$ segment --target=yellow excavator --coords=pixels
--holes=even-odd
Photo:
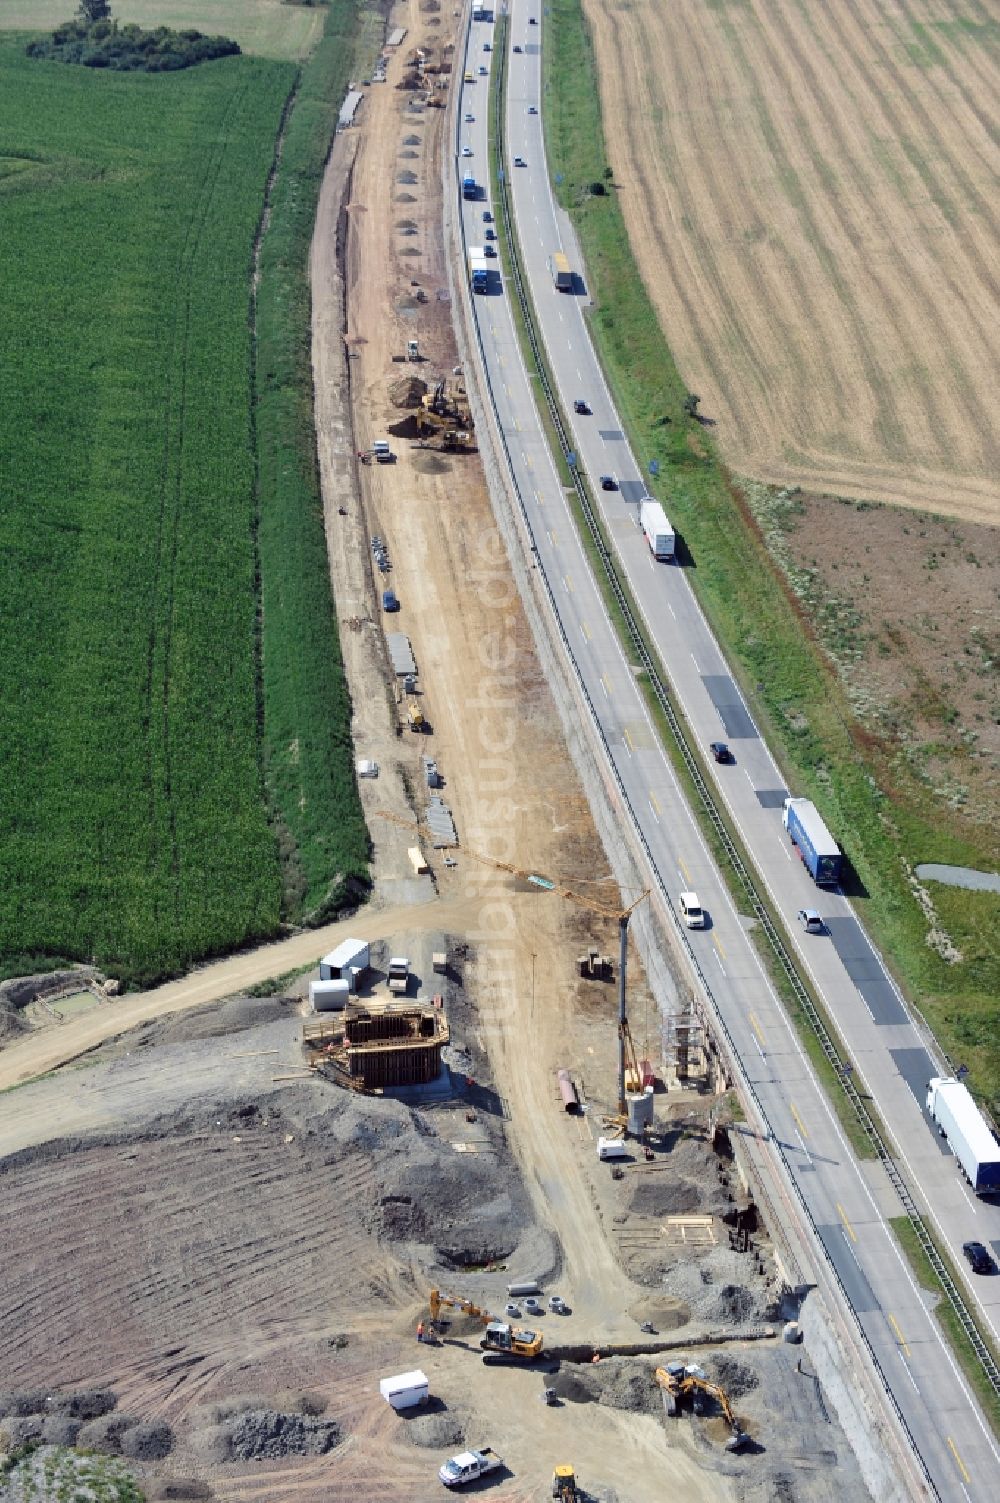
[[[727,1395],[720,1386],[701,1376],[683,1369],[677,1372],[659,1366],[655,1371],[655,1380],[667,1397],[668,1412],[673,1415],[677,1414],[681,1402],[687,1397],[691,1397],[697,1414],[702,1396],[715,1400],[730,1427],[731,1435],[725,1447],[729,1451],[739,1451],[750,1439],[739,1425]]]
[[[533,1361],[539,1357],[543,1346],[542,1333],[514,1329],[509,1323],[499,1320],[488,1311],[463,1298],[431,1289],[429,1301],[432,1326],[436,1332],[442,1309],[451,1308],[479,1322],[485,1329],[480,1344],[484,1363],[495,1364],[508,1360]]]

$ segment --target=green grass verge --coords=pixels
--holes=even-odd
[[[282,109],[295,73],[290,65],[239,57],[164,76],[116,75],[25,58],[24,39],[0,38],[1,213],[0,262],[6,309],[0,328],[0,466],[6,482],[0,529],[0,724],[5,785],[0,810],[0,954],[90,958],[133,983],[182,970],[192,960],[273,934],[279,920],[280,870],[263,796],[258,740],[254,627],[256,609],[248,308],[250,251]]]
[[[349,697],[330,586],[314,434],[308,257],[319,191],[342,97],[366,50],[374,51],[379,17],[350,0],[332,0],[321,43],[303,69],[285,133],[260,260],[261,282],[257,302],[256,401],[262,625],[262,674],[266,776],[281,845],[285,915],[297,921],[324,921],[368,876],[369,840],[354,776]]]
[[[888,1221],[913,1268],[920,1284],[940,1297],[933,1314],[942,1327],[969,1383],[977,1397],[995,1434],[1000,1435],[1000,1400],[982,1367],[974,1348],[947,1300],[934,1270],[917,1238],[908,1217],[896,1217]],[[938,1252],[949,1269],[957,1286],[962,1286],[949,1259],[938,1245]]]
[[[990,867],[989,857],[968,832],[901,785],[889,749],[874,742],[856,722],[839,682],[761,541],[744,499],[720,463],[710,434],[684,413],[685,391],[630,253],[623,218],[609,182],[593,53],[578,0],[553,0],[544,39],[544,115],[549,166],[563,177],[556,191],[571,216],[584,253],[590,292],[597,305],[590,324],[618,409],[643,468],[655,457],[661,472],[653,486],[682,537],[681,558],[754,713],[796,789],[815,800],[850,858],[852,892],[860,915],[949,1054],[971,1066],[970,1083],[994,1110],[1000,1111],[1000,958],[996,941],[1000,903],[993,895],[934,893],[940,914],[965,959],[950,965],[927,942],[928,924],[905,879],[908,866],[924,859]],[[594,183],[609,189],[601,196],[590,191]]]

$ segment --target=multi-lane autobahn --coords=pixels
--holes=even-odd
[[[472,299],[486,381],[525,514],[528,543],[545,581],[619,786],[623,810],[643,838],[661,900],[675,906],[680,890],[696,889],[711,919],[707,928],[687,936],[788,1175],[875,1356],[933,1485],[942,1497],[991,1498],[1000,1484],[1000,1453],[883,1218],[892,1202],[878,1170],[858,1166],[778,1002],[672,773],[597,587],[541,427],[500,272],[493,272],[489,291]],[[556,291],[547,262],[554,250],[574,251],[552,196],[542,135],[541,48],[545,17],[531,0],[512,0],[509,24],[504,149],[519,252],[564,413],[581,396],[591,411],[572,417],[573,441],[619,560],[693,732],[704,743],[725,738],[736,753],[735,765],[712,767],[717,787],[777,909],[789,917],[800,963],[808,971],[899,1150],[906,1176],[953,1253],[968,1238],[1000,1244],[1000,1211],[970,1196],[925,1118],[922,1102],[926,1081],[939,1067],[843,895],[820,895],[788,846],[779,815],[785,787],[679,566],[654,563],[637,524],[638,501],[647,487],[628,447],[585,327],[583,278],[572,293]],[[468,168],[488,184],[488,110],[495,27],[471,23],[455,143],[457,178]],[[465,246],[482,245],[495,204],[486,197],[461,203]],[[826,935],[796,933],[793,915],[807,905],[821,909]],[[995,1335],[1000,1291],[970,1287]],[[602,492],[595,483],[600,474],[613,474],[619,489]]]

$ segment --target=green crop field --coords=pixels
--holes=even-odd
[[[134,23],[146,28],[165,26],[178,30],[196,29],[208,35],[221,34],[236,40],[244,52],[277,59],[299,59],[309,55],[323,31],[326,8],[320,5],[290,4],[282,0],[111,0],[113,17],[122,25]],[[50,30],[72,18],[77,8],[76,0],[0,0],[0,30]]]
[[[265,797],[261,739],[264,697],[258,655],[257,495],[251,406],[252,344],[248,313],[252,249],[282,113],[296,74],[291,65],[241,57],[162,77],[114,75],[26,59],[21,38],[0,38],[0,265],[6,311],[0,329],[0,471],[4,482],[0,522],[0,964],[9,972],[51,955],[91,959],[135,982],[174,972],[194,959],[275,932],[281,913],[283,873]],[[336,642],[328,591],[316,632]]]

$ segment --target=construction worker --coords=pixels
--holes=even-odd
[[[417,1340],[422,1343],[424,1339],[424,1324],[422,1320],[417,1324],[416,1333]]]

